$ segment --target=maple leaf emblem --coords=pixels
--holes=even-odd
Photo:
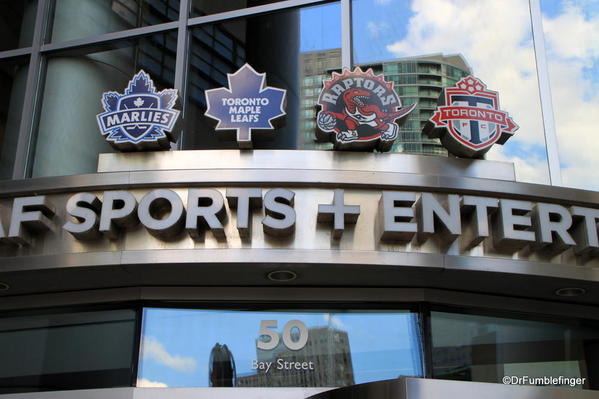
[[[229,88],[222,87],[205,91],[206,96],[207,108],[205,115],[218,121],[215,131],[236,130],[237,141],[242,148],[252,148],[252,130],[273,130],[272,121],[286,114],[283,107],[287,90],[265,86],[265,73],[257,73],[249,64],[245,64],[236,72],[228,75]]]

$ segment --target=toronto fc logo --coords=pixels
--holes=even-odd
[[[411,111],[415,108],[416,104],[401,108],[401,101],[393,89],[393,82],[386,82],[382,75],[375,75],[370,68],[366,73],[357,67],[354,71],[344,70],[342,74],[334,72],[331,79],[323,82],[324,86],[319,96],[318,104],[322,107],[317,116],[318,129],[316,133],[318,141],[330,141],[334,143],[335,149],[350,150],[370,150],[389,151],[398,136],[399,128],[407,119]]]
[[[439,138],[447,150],[457,156],[473,158],[480,157],[496,143],[503,144],[511,137],[518,128],[511,118],[508,113],[499,109],[498,93],[487,89],[485,83],[471,75],[460,80],[455,87],[445,88],[439,98],[439,104],[435,112],[423,129],[423,134],[433,138]]]
[[[103,93],[102,104],[105,112],[97,116],[97,122],[101,132],[112,145],[122,151],[166,149],[170,149],[170,141],[174,141],[168,132],[172,131],[179,115],[179,111],[172,109],[177,99],[177,89],[166,89],[159,92],[155,88],[154,83],[148,74],[141,69],[129,83],[123,94],[114,91]]]

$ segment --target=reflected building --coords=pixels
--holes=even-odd
[[[359,65],[364,70],[372,69],[375,74],[383,74],[387,81],[393,81],[395,90],[401,99],[403,107],[417,102],[417,106],[400,130],[398,138],[390,151],[401,153],[448,155],[438,138],[432,139],[421,135],[422,128],[436,108],[438,98],[443,88],[455,85],[459,79],[473,73],[471,69],[462,55],[436,55],[413,57]],[[301,147],[305,149],[331,149],[333,144],[316,142],[315,138],[317,103],[323,80],[328,79],[333,71],[339,71],[341,56],[340,49],[302,53],[302,114],[300,130],[300,136],[303,140]]]
[[[331,387],[351,385],[355,384],[348,335],[346,331],[325,327],[309,328],[309,337],[307,343],[302,349],[294,351],[287,348],[281,343],[275,348],[268,351],[257,349],[257,361],[262,362],[273,362],[270,371],[259,370],[254,374],[239,376],[237,380],[237,386],[242,387]],[[285,364],[296,364],[297,362],[306,364],[306,369],[285,368]]]
[[[236,386],[236,369],[233,355],[226,345],[223,345],[216,343],[211,351],[209,359],[209,381],[210,387],[232,387]]]
[[[259,73],[266,73],[266,85],[286,89],[286,111],[285,122],[274,135],[269,135],[267,139],[257,134],[253,134],[253,148],[297,149],[298,141],[299,63],[299,37],[290,35],[290,32],[299,32],[300,24],[300,10],[288,10],[280,13],[264,15],[217,24],[206,24],[191,30],[187,94],[188,100],[184,130],[190,130],[181,144],[182,149],[236,149],[238,146],[235,140],[223,141],[222,135],[212,132],[217,123],[212,119],[204,116],[206,109],[205,90],[217,87],[228,87],[228,74],[233,74],[247,62]],[[204,8],[204,12],[213,12],[228,5],[210,1]],[[270,1],[238,2],[248,7],[266,4]],[[199,15],[204,14],[195,9],[194,13]],[[231,131],[229,136],[233,138],[235,132]]]

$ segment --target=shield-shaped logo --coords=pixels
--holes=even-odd
[[[129,110],[139,110],[141,106],[145,109],[154,109],[158,110],[160,102],[159,96],[150,94],[140,95],[134,95],[125,96],[119,99],[118,106],[118,111]],[[134,124],[124,125],[124,133],[133,140],[137,140],[148,132],[152,128],[152,124],[135,123]]]
[[[518,127],[507,113],[499,109],[498,93],[488,89],[482,81],[471,76],[462,79],[453,87],[444,89],[439,98],[439,104],[435,112],[423,129],[423,134],[440,138],[443,145],[454,155],[473,158],[480,157],[496,143],[502,144],[514,134]]]
[[[167,89],[157,92],[153,82],[149,75],[142,70],[133,77],[124,93],[108,92],[103,94],[102,103],[106,112],[97,115],[98,124],[103,135],[107,135],[107,140],[114,146],[121,150],[134,150],[165,149],[170,148],[170,141],[174,141],[172,137],[164,132],[171,132],[180,112],[172,109],[177,99],[177,89]]]

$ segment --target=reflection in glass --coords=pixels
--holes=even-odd
[[[135,336],[135,312],[131,310],[113,310],[111,311],[84,312],[0,318],[0,346],[2,353],[0,360],[0,394],[51,390],[84,389],[130,386],[132,377],[132,370]]]
[[[293,149],[303,145],[305,137],[299,135],[298,127],[304,111],[313,110],[316,100],[314,96],[304,97],[301,90],[305,74],[304,59],[325,46],[340,47],[340,11],[338,3],[321,6],[295,9],[218,24],[208,24],[192,29],[187,92],[188,98],[183,149],[226,148],[238,148],[236,141],[224,141],[221,133],[214,132],[215,121],[204,116],[206,108],[204,90],[219,87],[228,87],[227,73],[234,73],[245,63],[249,63],[258,73],[266,73],[267,85],[287,90],[285,124],[267,139],[262,139],[257,135],[253,135],[254,148],[274,148]],[[326,23],[332,26],[322,30],[317,28],[325,23],[323,16],[327,17]],[[312,128],[309,139],[313,144],[314,132]],[[331,64],[339,67],[340,59]],[[321,84],[321,79],[314,86]]]
[[[205,0],[192,0],[191,5],[191,16],[194,17],[234,10],[243,8],[278,2],[284,0],[227,0],[223,1]]]
[[[64,175],[95,172],[97,167],[97,157],[99,153],[114,151],[99,130],[96,123],[96,115],[104,111],[101,105],[102,93],[109,91],[123,92],[128,82],[136,72],[142,69],[149,73],[157,89],[172,88],[174,83],[176,33],[172,32],[165,34],[159,34],[139,39],[136,44],[113,50],[70,56],[56,56],[48,59],[46,76],[33,163],[33,177]]]
[[[237,385],[235,364],[233,355],[229,350],[227,346],[216,343],[210,353],[209,363],[210,367],[209,371],[210,387],[233,387]]]
[[[510,113],[520,128],[504,146],[495,145],[488,154],[486,158],[515,162],[517,180],[541,183],[548,183],[548,172],[534,50],[529,6],[527,1],[511,0],[500,2],[489,0],[466,2],[455,0],[414,0],[398,1],[352,0],[352,17],[354,63],[369,65],[412,61],[416,63],[428,62],[430,57],[439,57],[449,66],[459,69],[458,76],[464,72],[471,73],[487,84],[488,88],[499,92],[500,108]],[[402,102],[409,97],[424,103],[433,98],[430,93],[450,84],[457,77],[450,68],[439,75],[449,79],[439,82],[435,72],[420,70],[420,65],[412,72],[420,89],[417,95],[403,94]],[[467,68],[442,59],[461,57]],[[397,150],[407,150],[403,144]]]
[[[143,318],[142,339],[137,386],[201,387],[214,386],[259,387],[299,387],[344,386],[365,382],[393,378],[403,375],[421,376],[422,372],[421,338],[417,315],[408,312],[348,311],[337,312],[307,311],[225,311],[145,308]]]
[[[0,0],[0,51],[31,46],[35,21],[37,6],[37,0],[22,0],[18,1],[10,0]]]
[[[153,25],[176,20],[179,16],[179,0],[55,0],[52,28],[50,38],[52,42],[57,42],[76,39],[144,26]]]
[[[503,376],[518,376],[541,377],[546,376],[585,377],[588,384],[577,388],[586,388],[597,389],[599,382],[596,375],[590,375],[597,365],[597,356],[599,349],[599,329],[577,325],[573,326],[545,322],[437,312],[431,312],[433,371],[434,378],[501,383]]]
[[[21,114],[24,98],[26,82],[28,70],[28,64],[26,59],[18,59],[14,60],[6,60],[0,61],[0,92],[4,94],[0,98],[0,180],[11,179],[12,175],[21,119]]]
[[[599,142],[597,138],[597,117],[599,113],[599,50],[599,2],[578,0],[541,0],[541,8],[549,75],[561,166],[561,172],[564,185],[586,189],[599,190],[599,181],[596,176],[599,165]]]

